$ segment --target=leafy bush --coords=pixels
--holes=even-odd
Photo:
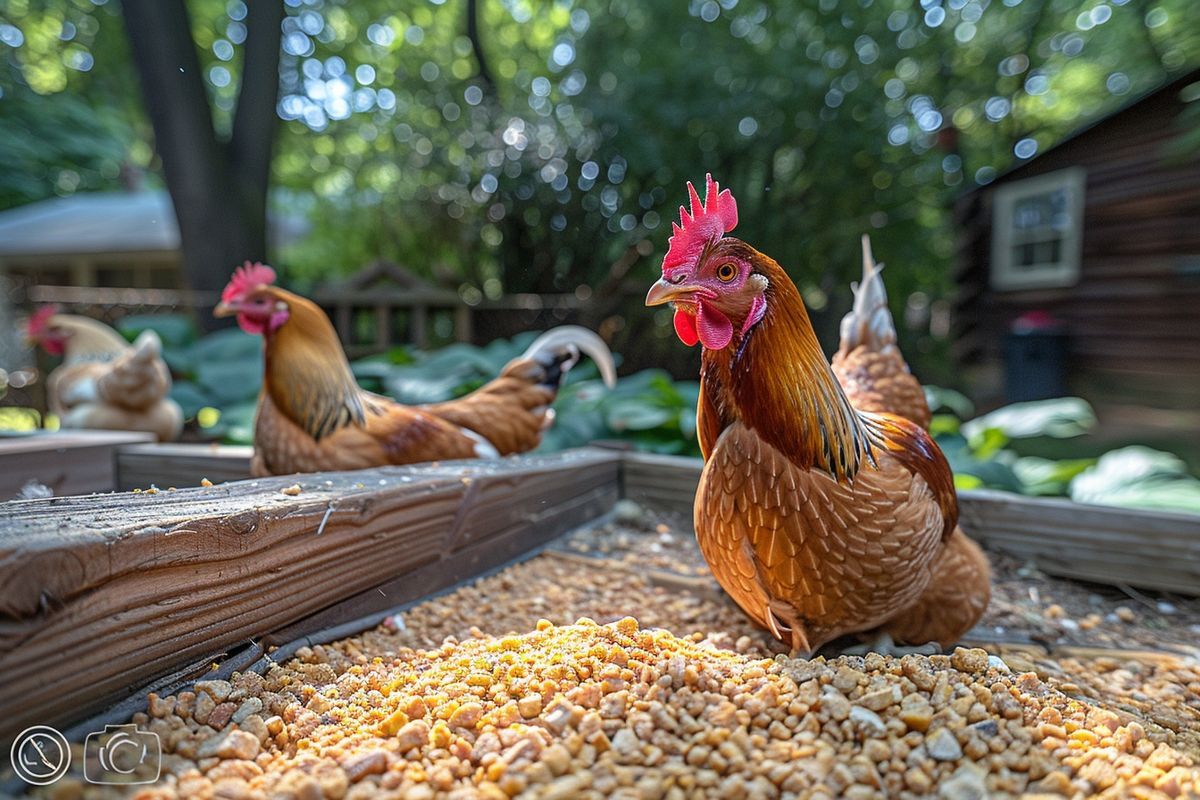
[[[1087,401],[1072,397],[1013,404],[961,423],[960,418],[974,413],[969,401],[958,393],[936,387],[926,387],[926,397],[935,414],[930,429],[952,466],[957,488],[987,487],[1034,496],[1060,496],[1086,503],[1161,510],[1200,512],[1200,480],[1188,473],[1184,462],[1175,455],[1142,446],[1125,447],[1094,458],[1053,459],[1019,455],[1012,445],[1017,440],[1038,438],[1067,439],[1086,435],[1096,424],[1095,414]]]

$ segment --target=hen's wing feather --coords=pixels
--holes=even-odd
[[[477,457],[478,441],[451,423],[416,408],[406,406],[376,395],[362,392],[363,424],[352,422],[317,440],[278,409],[267,392],[260,396],[256,418],[255,451],[251,472],[257,476],[333,470],[351,470],[380,466]]]
[[[102,401],[132,411],[146,410],[165,398],[171,387],[170,374],[161,357],[161,343],[154,331],[148,330],[141,334],[131,349],[108,364],[105,373],[97,379],[97,394]]]
[[[547,368],[530,357],[511,361],[498,377],[474,392],[456,400],[422,407],[423,411],[457,427],[470,430],[485,438],[501,455],[529,451],[539,444],[542,431],[548,422],[547,411],[556,394],[558,377],[554,376],[553,384],[548,386]]]

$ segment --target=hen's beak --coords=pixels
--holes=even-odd
[[[239,309],[233,304],[222,301],[215,306],[212,313],[215,318],[222,318],[232,316],[238,313]]]
[[[683,284],[673,284],[664,279],[660,279],[650,288],[645,301],[645,306],[655,306],[682,299],[689,299],[695,292],[694,287]]]

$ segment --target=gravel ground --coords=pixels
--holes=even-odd
[[[970,639],[974,642],[1029,642],[1049,647],[1071,645],[1172,651],[1200,656],[1200,599],[1148,594],[1131,588],[1120,589],[1047,576],[1031,565],[1001,553],[989,552],[993,568],[993,597],[987,613]],[[620,501],[612,522],[576,532],[555,544],[556,550],[612,560],[638,570],[649,568],[694,577],[710,575],[692,535],[690,519],[675,513],[652,513],[629,501]]]
[[[250,673],[151,701],[134,721],[159,734],[164,746],[163,777],[155,787],[99,788],[72,776],[42,792],[47,797],[237,798],[555,798],[986,797],[1200,797],[1200,665],[1176,654],[1096,652],[1056,641],[1057,653],[1023,641],[937,656],[788,659],[769,636],[753,627],[701,572],[672,566],[669,545],[685,548],[692,540],[662,520],[603,555],[617,563],[582,559],[577,539],[565,544],[567,555],[548,553],[396,615],[374,630],[327,645],[304,649],[263,676]],[[1039,603],[1063,607],[1061,620],[1093,606],[1086,586],[1078,596],[1063,582],[1015,574],[1010,580],[1039,586]],[[1139,601],[1134,621],[1101,622],[1071,634],[1145,626],[1152,610]],[[650,547],[646,531],[659,538],[653,566],[625,560],[630,548]],[[627,523],[582,535],[599,544],[634,530]],[[1019,592],[1008,593],[1003,563],[996,595],[1026,609]],[[1015,632],[1007,605],[985,622]],[[1174,626],[1189,611],[1164,615]]]

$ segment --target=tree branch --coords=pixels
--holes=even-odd
[[[489,92],[494,93],[496,85],[489,68],[478,29],[478,0],[467,0],[467,33],[479,70],[479,78],[485,85],[485,89]]]

